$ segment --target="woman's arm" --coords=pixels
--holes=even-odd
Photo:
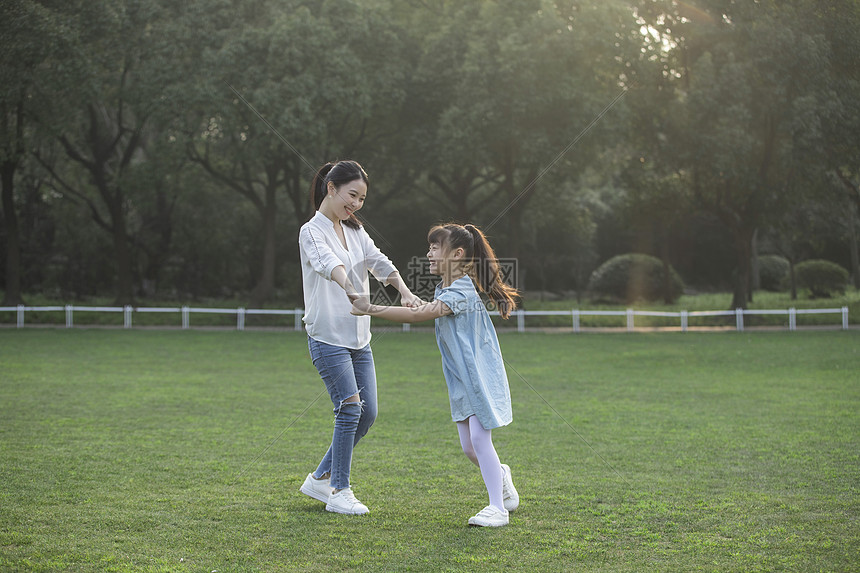
[[[451,309],[440,301],[435,300],[429,303],[424,303],[419,306],[410,308],[379,305],[372,305],[364,297],[354,301],[351,313],[355,315],[368,315],[375,316],[396,322],[407,323],[421,322],[435,319],[452,313]]]
[[[405,307],[417,307],[427,303],[413,293],[412,293],[403,280],[399,272],[395,270],[387,277],[387,284],[394,286],[397,289],[401,296],[401,304]]]
[[[421,298],[412,293],[391,261],[375,244],[364,228],[357,231],[357,237],[363,244],[365,259],[368,268],[379,281],[386,285],[392,285],[400,293],[402,306],[413,307],[426,303]]]
[[[331,279],[343,288],[350,302],[354,302],[362,296],[358,293],[351,281],[349,279],[344,265],[339,265],[332,270]]]

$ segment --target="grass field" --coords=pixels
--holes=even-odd
[[[0,571],[494,571],[858,571],[860,562],[860,335],[857,331],[586,335],[504,334],[499,338],[508,364],[515,423],[493,434],[502,460],[510,465],[522,500],[508,527],[494,530],[466,527],[466,520],[487,503],[479,473],[460,452],[433,336],[424,332],[376,334],[373,343],[380,388],[380,417],[356,451],[352,477],[354,491],[372,509],[369,516],[336,516],[297,489],[325,451],[332,427],[331,403],[307,355],[306,339],[299,333],[213,331],[0,329]]]

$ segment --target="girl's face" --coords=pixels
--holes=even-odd
[[[328,196],[331,200],[331,208],[334,215],[341,220],[347,220],[354,213],[361,209],[364,204],[367,192],[367,184],[361,179],[357,179],[343,184],[338,187],[333,183],[329,182],[329,194]]]
[[[449,277],[460,268],[463,252],[462,248],[452,249],[446,249],[444,244],[436,243],[430,243],[427,255],[429,262],[429,273],[444,277]]]

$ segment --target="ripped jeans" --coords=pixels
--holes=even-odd
[[[372,352],[369,345],[357,350],[327,344],[309,337],[309,347],[310,355],[326,386],[334,406],[335,421],[332,443],[313,475],[318,478],[330,471],[331,477],[331,488],[340,489],[350,487],[349,479],[353,448],[367,432],[375,420],[377,413],[377,392],[375,371]],[[358,402],[345,401],[356,394],[360,397]]]

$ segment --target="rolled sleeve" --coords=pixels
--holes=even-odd
[[[301,247],[307,255],[307,260],[315,271],[327,280],[331,280],[331,274],[336,267],[343,265],[342,261],[334,254],[319,231],[310,227],[303,227],[300,232],[299,240]]]
[[[461,293],[451,289],[446,288],[437,293],[435,299],[445,304],[451,311],[453,315],[457,315],[467,309],[468,299]]]

